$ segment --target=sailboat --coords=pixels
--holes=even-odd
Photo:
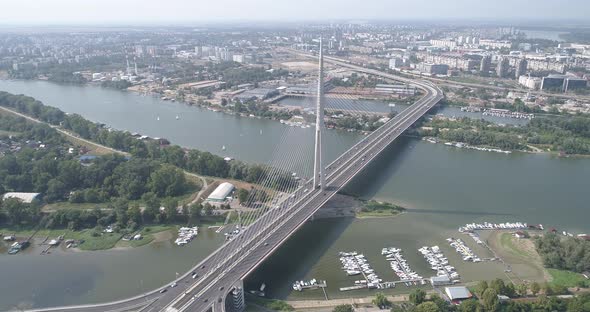
[[[263,134],[263,130],[261,129],[260,131],[260,135],[262,135]]]
[[[177,114],[175,118],[177,119],[175,120],[177,120],[181,119],[180,118]]]
[[[226,148],[224,144],[222,147],[222,150],[226,150]]]
[[[160,119],[160,117],[158,115],[156,119],[158,122]]]

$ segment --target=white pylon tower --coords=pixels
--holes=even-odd
[[[317,92],[317,102],[316,121],[315,144],[314,173],[313,184],[314,182],[314,188],[320,187],[323,191],[325,188],[325,178],[323,165],[322,144],[322,137],[324,125],[324,104],[323,106],[324,99],[323,64],[323,52],[322,39],[320,36],[319,51],[319,70]]]

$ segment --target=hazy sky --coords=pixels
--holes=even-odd
[[[517,19],[586,19],[590,8],[590,0],[404,0],[0,0],[0,24],[70,24],[74,23],[95,24],[169,23],[173,22],[182,23],[189,22],[255,20],[280,21],[346,19],[382,19],[386,20],[415,19]]]

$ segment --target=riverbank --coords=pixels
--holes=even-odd
[[[140,228],[132,234],[141,234],[141,239],[135,240],[123,240],[124,235],[122,233],[108,232],[99,232],[94,229],[85,229],[77,231],[66,229],[43,229],[39,230],[29,229],[20,229],[12,227],[0,227],[0,233],[5,236],[10,235],[14,235],[17,241],[22,241],[30,238],[30,246],[20,252],[23,254],[38,253],[46,249],[50,251],[49,253],[56,252],[95,251],[114,249],[125,249],[143,246],[154,242],[158,242],[173,238],[175,234],[174,231],[180,226],[176,225],[151,225]],[[48,249],[48,242],[52,240],[57,240],[61,238],[60,242],[56,247]],[[70,248],[65,242],[71,240],[73,241]],[[6,248],[9,242],[0,242]]]
[[[432,137],[437,139],[429,142],[434,143],[441,141],[445,143],[454,143],[458,147],[471,146],[475,148],[489,149],[500,152],[509,151],[539,152],[556,153],[561,156],[590,155],[590,118],[580,117],[535,118],[524,126],[500,125],[486,121],[467,118],[452,118],[436,116],[422,125],[415,133],[424,138]]]

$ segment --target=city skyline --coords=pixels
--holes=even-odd
[[[450,2],[430,0],[402,1],[368,0],[359,5],[355,2],[345,2],[333,0],[304,0],[288,3],[266,0],[254,0],[246,2],[237,0],[231,0],[203,3],[199,1],[178,0],[168,1],[164,7],[161,1],[149,0],[131,0],[123,1],[105,0],[101,1],[93,0],[86,1],[64,0],[43,1],[23,0],[23,1],[3,3],[4,8],[0,13],[0,25],[81,24],[105,25],[114,24],[196,24],[208,22],[269,21],[350,20],[422,20],[426,21],[449,20],[489,21],[494,20],[508,20],[519,22],[546,20],[567,20],[573,23],[583,21],[586,13],[590,8],[590,3],[582,0],[570,0],[567,5],[555,6],[553,1],[543,0],[531,2],[522,0],[477,1],[459,0]],[[313,7],[318,10],[309,10]]]

